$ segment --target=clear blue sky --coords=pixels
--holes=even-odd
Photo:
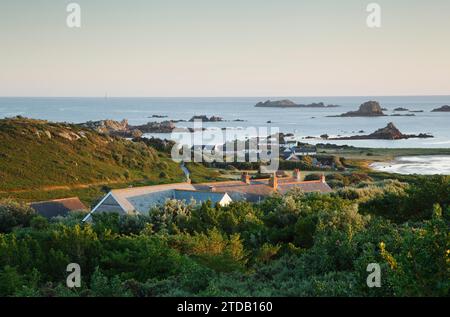
[[[382,29],[369,29],[366,25],[366,5],[374,1],[351,0],[129,0],[77,0],[82,9],[82,29],[69,29],[66,25],[66,5],[73,1],[55,0],[0,0],[0,96],[103,96],[107,91],[110,96],[264,96],[391,95],[450,94],[450,0],[378,0],[382,8]]]

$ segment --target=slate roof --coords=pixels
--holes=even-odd
[[[31,203],[30,206],[32,208],[39,214],[44,217],[49,219],[54,217],[61,216],[67,216],[70,212],[77,211],[87,211],[87,207],[80,201],[78,197],[71,197],[73,198],[68,198],[49,201]]]
[[[184,190],[195,190],[191,183],[178,183],[176,184],[170,184],[150,186],[138,187],[129,188],[112,190],[111,193],[115,199],[124,210],[128,212],[135,210],[135,206],[129,201],[130,198],[143,196],[151,193],[168,191],[177,189]]]
[[[193,190],[192,191],[188,190],[176,190],[175,189],[174,194],[175,192],[174,199],[180,200],[184,200],[188,203],[193,199],[198,203],[200,203],[205,202],[209,200],[210,201],[214,204],[219,203],[224,197],[226,193],[220,192],[197,191]]]
[[[282,195],[289,191],[295,188],[297,188],[301,190],[306,193],[311,193],[315,192],[322,193],[329,193],[333,191],[329,185],[320,181],[306,181],[301,183],[295,182],[291,183],[287,182],[283,184],[279,184],[278,189],[278,193],[279,191]]]
[[[241,181],[233,181],[199,184],[193,186],[200,190],[204,190],[213,188],[215,192],[227,192],[233,200],[238,200],[239,197],[247,199],[249,201],[258,201],[268,196],[274,192],[274,190],[269,184],[269,179],[263,179],[259,180],[251,180],[250,184],[246,184]],[[323,193],[329,193],[333,191],[326,182],[318,181],[299,181],[293,178],[278,178],[278,183],[277,192],[284,194],[290,190],[297,188],[306,193],[316,192]]]
[[[228,181],[197,184],[182,183],[130,188],[116,190],[112,190],[94,209],[91,213],[101,206],[104,200],[111,196],[117,203],[119,208],[128,213],[135,211],[146,213],[155,205],[163,203],[168,199],[184,200],[188,202],[192,199],[198,202],[204,202],[209,200],[213,203],[217,203],[230,198],[235,201],[242,200],[246,200],[252,202],[258,202],[275,192],[274,188],[270,185],[270,179],[260,179],[258,180],[251,180],[249,184],[242,181]],[[318,181],[300,181],[292,177],[290,178],[278,178],[278,185],[276,191],[283,194],[295,188],[298,188],[306,193],[316,192],[323,193],[333,192],[326,182]],[[89,219],[88,215],[85,219]]]

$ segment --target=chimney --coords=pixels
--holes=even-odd
[[[293,178],[297,181],[301,181],[301,177],[300,170],[298,169],[294,169],[293,176]]]
[[[216,190],[217,189],[213,186],[209,186],[209,191],[211,192],[215,192]]]
[[[275,172],[269,181],[269,186],[270,186],[276,191],[278,187],[278,178]]]
[[[322,174],[320,180],[322,183],[326,183],[326,179],[325,174]]]
[[[243,172],[241,175],[241,181],[245,183],[246,184],[250,184],[250,177],[248,173],[249,172]]]

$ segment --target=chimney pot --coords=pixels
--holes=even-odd
[[[301,180],[301,176],[300,171],[299,169],[294,169],[293,176],[295,180],[299,181]]]
[[[278,178],[276,174],[275,172],[269,181],[269,185],[276,191],[278,187]]]
[[[241,181],[247,184],[250,184],[250,177],[248,173],[249,172],[243,172],[241,176]]]

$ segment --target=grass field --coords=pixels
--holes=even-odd
[[[353,148],[331,149],[319,148],[317,152],[321,154],[332,155],[337,155],[344,158],[349,159],[363,160],[372,161],[386,161],[391,160],[399,156],[406,156],[429,155],[450,155],[450,148],[435,149],[415,148]]]
[[[190,173],[190,177],[193,183],[202,183],[207,182],[224,180],[225,179],[219,171],[220,170],[208,168],[203,165],[199,163],[186,163],[186,166]]]

